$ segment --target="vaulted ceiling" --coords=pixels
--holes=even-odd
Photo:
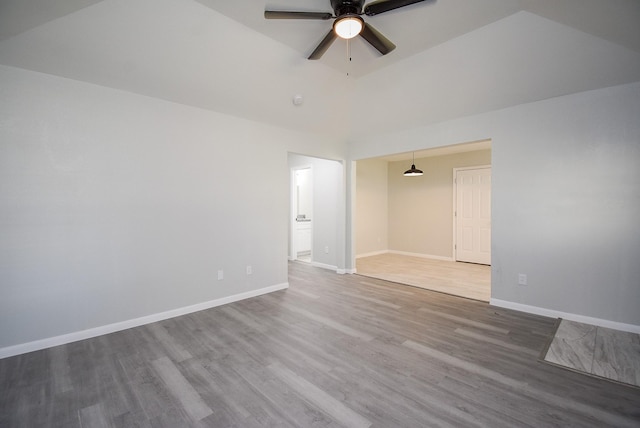
[[[0,64],[46,73],[230,114],[279,126],[341,138],[440,121],[552,97],[640,80],[640,0],[438,0],[421,3],[365,19],[398,46],[390,55],[382,56],[359,37],[348,43],[338,39],[318,62],[305,59],[331,27],[330,21],[264,20],[264,9],[332,12],[327,0],[0,0]],[[300,93],[304,98],[303,106],[293,106],[292,97]]]

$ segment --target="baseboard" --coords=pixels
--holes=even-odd
[[[367,257],[375,256],[385,254],[393,254],[402,255],[421,258],[431,259],[445,261],[455,261],[455,259],[451,257],[433,255],[421,253],[417,253],[407,252],[395,250],[381,250],[378,251],[356,255],[356,259]]]
[[[330,270],[337,272],[338,269],[337,266],[330,265],[318,262],[312,261],[311,264],[312,266]]]
[[[318,262],[313,261],[309,263],[313,266],[333,271],[337,273],[338,274],[346,274],[355,273],[355,269],[343,269],[339,268],[336,266],[326,264]]]
[[[421,258],[438,260],[445,261],[456,261],[451,257],[439,256],[420,253],[416,253],[406,252],[394,250],[389,250],[388,253],[408,256]]]
[[[362,254],[356,255],[355,259],[361,258],[374,256],[378,255],[385,254],[389,253],[389,250],[379,250],[381,251],[376,251]]]
[[[124,330],[203,310],[277,291],[289,288],[288,282],[267,287],[209,301],[150,315],[80,331],[12,346],[0,348],[0,359],[74,342]]]
[[[597,318],[554,310],[533,306],[491,298],[490,305],[534,314],[554,318],[560,318],[587,324],[628,332],[640,334],[640,326],[636,325],[623,323]]]

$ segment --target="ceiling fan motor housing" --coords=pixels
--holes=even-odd
[[[340,17],[344,15],[358,15],[362,14],[362,11],[364,0],[331,0],[331,5],[334,11],[335,17]]]

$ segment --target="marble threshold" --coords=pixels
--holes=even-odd
[[[635,333],[621,331],[563,319],[559,319],[556,332],[550,343],[543,359],[546,362],[580,372],[634,386],[640,388],[640,335]]]

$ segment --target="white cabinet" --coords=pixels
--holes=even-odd
[[[311,251],[311,221],[298,221],[296,225],[297,226],[296,235],[296,249],[297,253],[303,253]]]

